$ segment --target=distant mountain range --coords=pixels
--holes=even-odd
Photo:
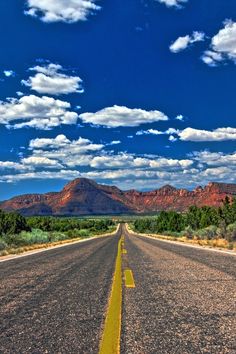
[[[177,189],[169,185],[167,185],[155,190],[146,192],[140,192],[135,190],[123,191],[114,186],[102,185],[95,182],[95,181],[83,178],[79,178],[74,180],[66,185],[62,191],[43,194],[29,194],[18,196],[0,203],[0,209],[8,211],[17,211],[26,216],[35,215],[57,215],[70,216],[83,215],[128,214],[151,213],[163,210],[170,210],[185,211],[190,205],[204,206],[202,205],[216,206],[220,206],[227,195],[230,197],[236,197],[236,184],[215,183],[210,183],[203,188],[199,187],[192,191],[184,189]]]

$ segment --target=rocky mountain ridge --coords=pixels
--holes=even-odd
[[[24,215],[64,215],[68,216],[85,215],[93,215],[141,213],[151,213],[163,210],[172,210],[183,211],[187,209],[192,205],[200,206],[207,205],[216,207],[221,205],[227,195],[231,198],[236,197],[236,184],[231,184],[211,182],[207,186],[203,187],[199,186],[192,191],[185,189],[178,189],[172,186],[167,185],[152,191],[142,192],[134,190],[123,191],[116,187],[96,183],[95,181],[83,178],[78,178],[67,184],[62,191],[43,194],[28,194],[15,197],[0,203],[0,209],[8,211],[17,211]]]

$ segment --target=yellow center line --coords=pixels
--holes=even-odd
[[[106,316],[102,339],[100,345],[99,354],[120,354],[120,346],[121,324],[121,320],[122,298],[122,273],[121,262],[122,264],[121,255],[121,245],[122,239],[120,239],[118,244],[118,248],[114,274],[113,279],[111,294],[110,295],[108,308]]]
[[[127,254],[127,250],[123,248],[122,251],[123,254]]]
[[[127,268],[124,272],[125,282],[125,286],[128,288],[135,288],[135,284],[133,275],[132,270],[128,269]]]

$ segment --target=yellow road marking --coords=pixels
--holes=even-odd
[[[127,250],[125,249],[123,249],[122,252],[123,254],[127,254]]]
[[[100,344],[99,354],[120,354],[120,345],[121,323],[121,319],[122,297],[122,280],[121,257],[121,238],[118,245],[117,257],[116,260],[115,270],[113,278],[112,288],[110,296],[103,334]]]
[[[127,268],[124,272],[125,280],[125,286],[128,288],[134,288],[135,286],[134,278],[133,275],[132,270],[128,269]]]

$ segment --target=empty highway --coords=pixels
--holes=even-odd
[[[121,331],[116,333],[119,343],[113,353],[141,354],[228,353],[236,353],[236,256],[179,245],[129,234],[123,224],[115,235],[87,241],[0,263],[0,353],[99,353],[102,341],[107,338],[109,344],[112,321],[117,325],[113,304],[120,306],[120,321]],[[118,300],[119,284],[119,256],[121,260],[122,272],[122,300],[120,305]],[[117,251],[121,245],[122,249],[121,254]],[[105,350],[106,354],[110,354],[109,350]]]

